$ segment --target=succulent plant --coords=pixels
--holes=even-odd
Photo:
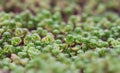
[[[19,46],[22,41],[20,37],[13,37],[11,40],[11,44],[17,46],[18,44]]]
[[[120,60],[119,56],[120,52],[120,16],[120,0],[8,0],[0,0],[0,73],[119,73],[120,71]]]

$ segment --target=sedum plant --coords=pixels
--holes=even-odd
[[[0,0],[0,73],[120,73],[120,17],[120,0]]]
[[[11,39],[11,44],[15,46],[19,45],[22,41],[20,37],[14,37],[12,38]]]

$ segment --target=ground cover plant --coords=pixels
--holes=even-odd
[[[0,0],[0,73],[120,73],[120,0]]]

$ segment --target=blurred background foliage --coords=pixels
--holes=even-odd
[[[74,15],[75,14],[79,14],[83,12],[85,12],[95,14],[100,14],[104,12],[109,11],[115,12],[119,14],[120,14],[120,0],[0,0],[0,11],[10,12],[19,13],[25,10],[29,10],[34,14],[41,10],[46,9],[48,9],[53,12],[57,10],[64,11],[62,12],[68,11],[68,12],[73,10]]]

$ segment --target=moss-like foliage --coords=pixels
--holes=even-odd
[[[120,0],[0,0],[0,73],[120,73]]]

